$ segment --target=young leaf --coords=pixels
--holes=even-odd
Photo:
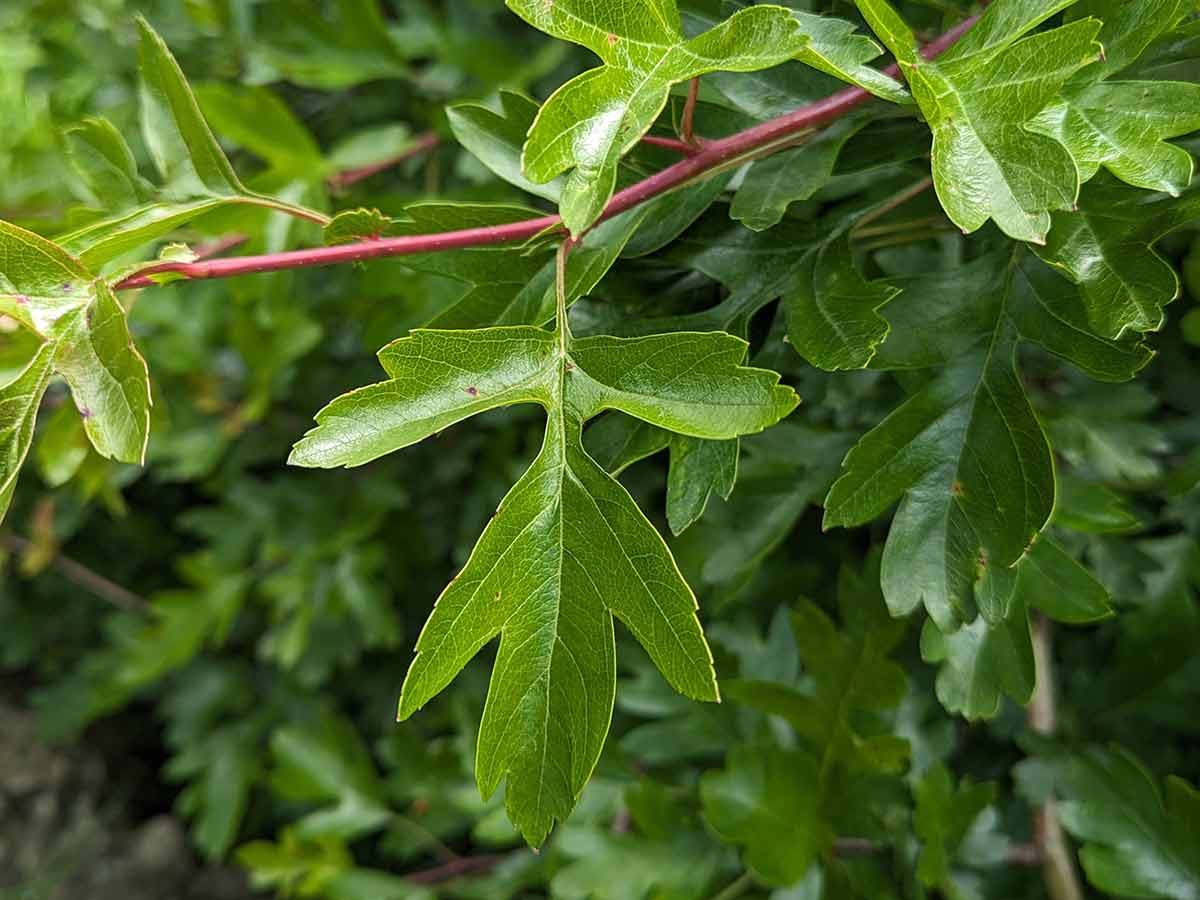
[[[123,136],[109,120],[101,117],[92,117],[84,120],[81,124],[66,131],[65,138],[70,159],[92,194],[94,202],[106,209],[122,209],[134,206],[147,194],[147,185],[138,174],[134,157]]]
[[[209,128],[178,64],[163,41],[144,18],[139,18],[139,61],[142,77],[140,98],[143,136],[157,170],[173,194],[184,197],[237,195],[247,193]]]
[[[566,325],[565,293],[560,281],[556,332],[523,325],[468,332],[418,330],[381,351],[381,362],[392,379],[337,398],[317,416],[318,426],[295,445],[292,463],[325,467],[358,465],[415,442],[480,411],[518,403],[536,402],[547,410],[547,430],[540,454],[503,501],[462,571],[442,594],[417,643],[417,653],[402,690],[399,715],[405,719],[440,692],[478,651],[499,634],[501,640],[480,732],[476,771],[481,793],[489,795],[506,779],[506,804],[511,818],[532,845],[540,844],[554,823],[570,811],[596,763],[609,725],[615,689],[614,614],[634,633],[671,685],[695,699],[718,699],[711,659],[696,617],[696,603],[663,542],[622,487],[587,455],[582,443],[582,424],[605,409],[615,409],[660,427],[698,438],[725,440],[764,429],[791,411],[798,399],[772,373],[742,367],[746,343],[721,333],[660,335],[644,338],[572,337]]]
[[[673,84],[713,71],[750,71],[776,65],[799,53],[808,42],[797,19],[783,7],[762,5],[742,10],[710,30],[690,40],[684,37],[675,0],[653,0],[650,4],[619,0],[597,5],[586,0],[559,0],[551,5],[539,0],[506,0],[508,6],[531,25],[557,38],[584,46],[599,57],[604,66],[588,71],[563,85],[545,102],[531,128],[523,151],[522,172],[534,182],[545,183],[570,170],[560,201],[560,211],[570,232],[577,236],[595,221],[614,190],[619,159],[648,131],[664,107]]]
[[[54,326],[55,368],[67,381],[91,443],[102,457],[143,464],[149,435],[151,398],[147,365],[133,343],[124,311],[110,289],[102,282],[95,282],[96,297],[89,305],[75,309],[64,315]]]
[[[46,339],[54,370],[66,377],[92,443],[102,456],[136,464],[143,461],[149,430],[150,388],[145,363],[133,344],[124,311],[108,287],[59,245],[12,225],[0,221],[0,309]]]
[[[1,522],[12,500],[18,474],[32,443],[36,415],[51,375],[54,349],[51,344],[45,343],[17,378],[0,388],[0,520]]]
[[[142,79],[140,92],[142,136],[163,182],[162,196],[58,237],[58,243],[94,271],[112,260],[162,236],[206,214],[231,205],[248,205],[273,209],[323,224],[327,218],[321,213],[250,191],[241,183],[201,113],[200,107],[180,68],[164,42],[144,19],[139,18],[139,60]]]
[[[1089,18],[1023,38],[1023,34],[1075,0],[996,0],[966,36],[935,62],[921,59],[914,36],[886,0],[857,0],[858,7],[873,29],[897,59],[916,100],[933,133],[933,175],[938,196],[950,219],[966,232],[974,232],[990,218],[1011,238],[1043,244],[1051,225],[1050,210],[1071,209],[1077,198],[1080,180],[1074,160],[1062,142],[1026,128],[1027,121],[1049,102],[1074,73],[1099,57],[1100,46],[1095,40],[1101,22]]]

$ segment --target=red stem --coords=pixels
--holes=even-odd
[[[253,256],[190,262],[162,262],[153,264],[115,285],[116,290],[146,287],[156,284],[151,276],[168,273],[191,280],[216,278],[313,266],[319,266],[525,240],[562,224],[559,215],[549,215],[514,223],[430,234],[367,240],[363,242]],[[660,195],[715,172],[757,151],[770,151],[811,130],[831,122],[871,98],[867,91],[853,86],[797,110],[721,139],[707,141],[688,157],[615,194],[598,219],[604,221]],[[931,59],[950,47],[979,19],[974,15],[925,46],[922,53]],[[898,68],[894,65],[883,71],[895,77]]]
[[[417,136],[412,143],[402,152],[390,158],[375,163],[333,174],[327,180],[330,188],[337,190],[344,189],[356,183],[395,166],[415,156],[433,149],[441,141],[437,133],[428,131]]]

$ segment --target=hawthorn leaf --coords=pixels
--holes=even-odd
[[[887,656],[904,636],[905,624],[890,617],[879,591],[879,555],[873,552],[862,574],[843,567],[838,577],[838,605],[843,625],[840,630],[826,613],[810,601],[802,601],[791,617],[796,646],[813,688],[803,692],[774,682],[744,681],[726,683],[726,695],[734,701],[785,719],[817,756],[824,779],[813,788],[830,799],[838,793],[830,783],[835,772],[851,778],[869,774],[898,774],[908,762],[909,743],[892,735],[861,734],[856,724],[864,713],[896,708],[906,694],[907,682],[903,669]]]
[[[582,444],[582,423],[610,408],[684,435],[722,441],[764,429],[792,411],[798,399],[773,373],[741,366],[748,345],[724,333],[673,334],[627,339],[600,336],[574,339],[566,326],[565,294],[560,294],[556,332],[529,326],[499,327],[468,332],[418,330],[381,350],[381,362],[392,379],[346,394],[317,414],[318,425],[296,444],[291,463],[325,467],[358,465],[413,443],[475,413],[517,403],[534,402],[547,409],[547,435],[537,458],[501,503],[467,563],[439,599],[417,643],[417,653],[402,689],[399,716],[406,719],[441,691],[480,649],[499,635],[501,639],[479,736],[475,774],[484,797],[506,780],[506,807],[519,830],[535,847],[569,813],[595,765],[608,730],[615,691],[614,614],[633,632],[673,688],[694,699],[718,699],[711,658],[696,616],[696,602],[662,540],[621,485],[589,458]]]
[[[1075,0],[999,0],[991,5],[967,35],[935,62],[921,58],[914,36],[886,0],[857,0],[858,7],[872,28],[897,59],[919,107],[933,132],[932,169],[937,195],[949,218],[965,232],[974,232],[990,218],[1011,238],[1043,244],[1051,224],[1050,211],[1073,208],[1079,192],[1080,176],[1070,152],[1060,141],[1025,127],[1029,119],[1047,104],[1078,70],[1099,58],[1100,46],[1095,39],[1102,24],[1094,19],[1082,19],[1052,30],[1021,37],[1026,32]]]
[[[76,259],[57,244],[8,222],[0,221],[0,313],[10,316],[44,338],[49,336],[55,322],[65,313],[86,304],[93,293],[91,273]]]
[[[572,860],[556,871],[551,882],[553,896],[567,900],[640,900],[648,896],[670,897],[703,896],[718,866],[718,862],[704,836],[683,828],[675,820],[674,831],[663,835],[623,834],[595,826],[569,826],[556,837],[555,847]],[[615,879],[614,872],[621,872],[621,877]]]
[[[905,673],[888,655],[904,636],[905,624],[890,618],[879,591],[879,554],[872,553],[862,573],[843,567],[838,577],[838,604],[842,628],[815,604],[804,600],[792,616],[792,632],[811,689],[800,691],[780,682],[751,680],[726,683],[726,694],[734,701],[787,720],[805,746],[804,751],[759,751],[749,747],[732,750],[724,773],[707,773],[701,780],[701,796],[707,820],[723,837],[746,846],[746,863],[774,884],[790,884],[803,877],[818,854],[828,847],[833,824],[850,786],[875,776],[899,774],[907,765],[910,749],[907,740],[891,734],[862,733],[862,723],[870,721],[870,714],[897,707],[907,690]],[[782,759],[792,759],[797,769],[786,778],[778,777],[771,769]],[[797,847],[790,856],[781,852],[780,841],[795,840]],[[756,816],[738,807],[753,801],[762,807]]]
[[[977,572],[990,566],[1007,567],[1017,562],[1048,520],[1053,506],[1054,484],[1050,447],[1015,370],[1016,332],[1002,322],[985,344],[950,365],[864,437],[846,456],[843,473],[826,497],[824,527],[856,525],[872,520],[903,495],[889,532],[882,569],[884,595],[894,615],[904,616],[922,603],[942,630],[952,631],[967,610],[971,586]]]
[[[53,344],[44,343],[22,372],[12,381],[0,388],[0,521],[2,521],[12,500],[18,474],[31,446],[37,412],[51,376],[54,351]]]
[[[1179,777],[1168,776],[1162,788],[1138,759],[1116,745],[1109,750],[1089,749],[1065,762],[1060,775],[1058,812],[1066,829],[1084,843],[1079,857],[1089,880],[1097,889],[1120,896],[1197,900],[1200,896],[1200,844],[1195,840],[1200,819],[1200,791]]]
[[[819,766],[816,758],[808,752],[742,745],[730,750],[724,771],[707,773],[701,778],[700,792],[706,820],[723,840],[744,845],[744,864],[768,884],[787,885],[796,882],[806,874],[814,860],[832,846],[834,833],[820,812],[821,795],[812,789],[819,779]]]
[[[810,198],[828,182],[843,146],[869,122],[865,116],[854,116],[842,119],[816,134],[800,147],[775,154],[752,165],[738,188],[730,208],[730,215],[752,230],[759,231],[771,228],[779,223],[790,204]]]
[[[666,449],[670,449],[670,465],[667,483],[667,521],[674,535],[680,535],[703,515],[711,496],[715,493],[723,499],[729,499],[737,480],[739,449],[739,440],[711,441],[673,434],[644,421],[615,413],[599,418],[585,433],[585,446],[589,455],[606,471],[615,476],[632,464]]]
[[[831,16],[794,11],[793,14],[800,23],[802,31],[809,36],[809,42],[794,58],[820,71],[861,88],[882,99],[901,104],[910,104],[913,99],[898,80],[868,64],[880,56],[883,50],[866,35],[858,34],[853,23]]]
[[[70,160],[92,194],[93,202],[107,209],[122,209],[134,206],[147,196],[149,187],[138,173],[135,159],[122,134],[109,120],[102,117],[89,117],[78,125],[67,130],[64,135]]]
[[[569,171],[560,199],[560,211],[567,227],[576,237],[597,219],[615,188],[619,160],[648,131],[667,102],[671,85],[713,71],[751,71],[779,64],[800,52],[809,41],[796,18],[783,7],[762,5],[744,9],[696,38],[685,38],[675,0],[654,0],[650,4],[621,0],[598,4],[583,0],[559,0],[551,5],[539,0],[506,0],[508,7],[535,28],[593,51],[604,64],[565,83],[542,106],[529,132],[521,160],[524,176],[543,184]]]
[[[788,317],[788,337],[793,348],[810,363],[828,371],[862,368],[869,365],[878,347],[887,337],[890,325],[878,310],[898,295],[901,290],[885,281],[867,281],[855,265],[847,232],[852,220],[833,231],[831,236],[803,255],[783,297]]]
[[[1029,608],[1037,608],[1051,619],[1068,624],[1088,624],[1111,617],[1114,609],[1108,591],[1086,568],[1071,556],[1057,543],[1046,537],[1041,537],[1017,568],[1015,590]]]
[[[935,682],[936,694],[943,707],[970,720],[992,718],[999,712],[1002,696],[1006,694],[1022,705],[1030,700],[1035,683],[1035,663],[1027,611],[1020,597],[1012,597],[1003,618],[991,623],[982,615],[952,631],[942,631],[933,618],[927,620],[921,634],[921,654],[924,661],[941,664]]]
[[[1200,129],[1200,85],[1177,82],[1104,81],[1066,91],[1064,98],[1045,107],[1030,124],[1030,129],[1054,138],[1067,147],[1079,168],[1082,181],[1090,180],[1102,166],[1123,181],[1136,187],[1177,195],[1190,183],[1194,166],[1190,152],[1165,141]]]
[[[917,874],[923,884],[930,888],[942,887],[953,893],[951,866],[971,826],[983,811],[995,801],[996,787],[994,783],[974,783],[966,776],[956,788],[948,771],[940,761],[929,769],[914,789],[915,809],[913,817],[914,830],[922,845],[917,865]]]
[[[163,183],[159,198],[145,202],[62,235],[56,241],[94,270],[106,263],[207,214],[232,205],[259,206],[322,223],[327,219],[322,213],[248,190],[241,182],[213,134],[182,71],[163,40],[143,18],[139,17],[140,110],[143,139]]]
[[[1130,380],[1152,360],[1154,354],[1138,334],[1116,341],[1097,334],[1089,321],[1088,311],[1077,287],[1032,255],[1025,253],[1015,268],[1006,311],[1024,339],[1040,344],[1045,350],[1070,362],[1093,379],[1104,382],[1121,382]]]
[[[1080,532],[1103,534],[1109,533],[1120,534],[1139,530],[1143,522],[1129,507],[1124,497],[1102,483],[1085,479],[1075,474],[1063,472],[1058,475],[1058,492],[1053,520],[1054,524]]]
[[[86,306],[77,308],[64,315],[55,325],[55,369],[67,382],[89,438],[102,457],[143,464],[149,435],[151,399],[149,377],[146,363],[134,345],[124,311],[109,287],[98,281],[94,300]]]
[[[533,195],[557,202],[566,179],[560,176],[545,182],[537,182],[525,177],[521,163],[521,155],[525,139],[538,114],[539,105],[527,96],[513,91],[501,90],[498,96],[498,110],[481,103],[468,102],[449,105],[446,110],[447,121],[457,141],[499,178]]]
[[[101,456],[131,463],[143,462],[149,431],[150,390],[146,365],[132,341],[125,313],[108,286],[89,272],[80,261],[53,242],[11,224],[0,222],[0,309],[46,339],[51,348],[54,370],[67,380],[91,441]]]
[[[1173,267],[1155,252],[1152,245],[1165,235],[1200,217],[1200,191],[1192,190],[1177,198],[1131,189],[1106,178],[1098,178],[1085,188],[1077,212],[1056,214],[1048,242],[1036,251],[1044,260],[1062,271],[1080,287],[1090,327],[1102,336],[1117,339],[1130,333],[1160,330],[1164,320],[1163,308],[1179,295],[1179,280]]]
[[[1094,177],[1101,165],[1129,185],[1178,195],[1191,181],[1193,163],[1190,153],[1165,141],[1200,129],[1200,85],[1175,81],[1114,80],[1110,78],[1135,60],[1153,39],[1173,26],[1185,9],[1181,0],[1143,0],[1137,3],[1103,0],[1082,5],[1085,13],[1093,13],[1104,23],[1097,40],[1105,47],[1105,58],[1077,73],[1057,96],[1032,119],[1029,128],[1062,142],[1074,158],[1084,183]]]
[[[703,515],[712,494],[728,499],[736,483],[739,451],[739,440],[712,441],[676,435],[671,438],[671,455],[667,486],[667,520],[672,533],[678,536]]]
[[[247,193],[205,120],[182,71],[165,43],[144,18],[139,17],[139,63],[142,75],[140,95],[143,138],[159,173],[168,187],[175,195],[184,197],[237,195]]]

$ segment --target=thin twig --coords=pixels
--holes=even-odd
[[[682,114],[681,127],[681,138],[684,144],[690,146],[695,146],[699,143],[696,139],[694,133],[694,119],[697,103],[700,80],[698,76],[692,78],[689,84],[687,96]]]
[[[63,577],[102,600],[127,611],[144,612],[149,608],[149,603],[145,598],[99,574],[81,563],[57,551],[50,559],[50,563]],[[34,545],[26,539],[15,535],[8,535],[3,538],[4,543],[12,552],[23,553]]]
[[[355,243],[254,256],[193,262],[157,262],[117,283],[117,290],[154,286],[153,275],[169,273],[193,280],[325,265],[526,240],[547,231],[563,227],[559,215],[549,215],[520,222],[432,234],[385,238]],[[826,125],[872,98],[868,92],[854,86],[809,105],[721,139],[709,141],[689,157],[617,193],[608,203],[598,221],[606,220],[661,195],[726,170],[751,157],[773,152],[795,141],[797,135]],[[923,48],[926,57],[934,57],[951,46],[978,20],[974,15]],[[894,76],[898,70],[893,66],[883,71]]]
[[[699,147],[687,143],[677,138],[655,135],[646,135],[641,139],[641,143],[660,147],[671,150],[685,156],[693,155],[699,151]]]
[[[219,256],[246,243],[249,239],[248,235],[235,233],[198,245],[192,249],[195,259],[201,260]]]
[[[1057,814],[1055,800],[1051,797],[1034,811],[1033,820],[1034,843],[1039,849],[1047,892],[1052,900],[1083,900],[1084,894],[1072,854]],[[1052,645],[1052,626],[1047,618],[1040,613],[1035,617],[1033,629],[1033,644],[1036,669],[1036,687],[1027,709],[1027,717],[1030,727],[1039,734],[1051,735],[1056,731],[1057,710]]]
[[[359,182],[396,166],[416,156],[431,150],[439,144],[440,138],[436,132],[428,131],[419,135],[399,154],[372,164],[346,170],[329,176],[327,182],[332,190],[343,190]]]
[[[852,230],[852,235],[864,235],[863,226],[875,221],[912,199],[920,195],[934,185],[932,177],[926,177],[899,192],[878,207],[861,217]]]
[[[747,891],[754,883],[753,875],[749,871],[745,871],[732,882],[713,896],[712,900],[733,900]]]
[[[517,851],[511,854],[487,854],[459,857],[434,867],[410,873],[403,876],[406,880],[418,884],[433,884],[465,876],[476,876],[485,874],[503,862],[526,851]]]

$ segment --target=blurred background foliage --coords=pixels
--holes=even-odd
[[[433,601],[537,446],[537,414],[505,411],[354,472],[293,471],[283,466],[290,446],[326,399],[377,377],[374,350],[426,318],[456,287],[392,261],[149,289],[137,298],[131,321],[154,378],[156,422],[145,469],[108,463],[91,452],[74,416],[44,410],[33,457],[36,476],[23,478],[0,548],[0,684],[7,701],[34,710],[41,740],[99,749],[113,784],[132,783],[134,816],[176,811],[201,857],[237,860],[267,892],[345,900],[427,897],[701,897],[718,893],[765,896],[702,812],[699,783],[723,767],[730,792],[777,791],[772,758],[797,744],[789,725],[732,698],[715,708],[677,698],[625,635],[613,737],[578,810],[539,856],[521,847],[497,797],[481,802],[471,777],[474,742],[491,662],[481,657],[423,714],[398,727],[392,714],[413,641]],[[96,202],[71,164],[71,130],[93,114],[108,116],[143,157],[136,121],[136,12],[146,15],[176,53],[217,133],[249,186],[329,211],[370,205],[392,215],[417,198],[529,201],[452,143],[443,107],[510,87],[541,98],[588,62],[586,54],[537,34],[490,0],[4,0],[0,15],[0,217],[48,235],[87,219]],[[1101,624],[1058,631],[1062,742],[1100,745],[1118,739],[1157,773],[1200,780],[1200,615],[1196,534],[1200,527],[1200,321],[1190,304],[1200,288],[1200,247],[1186,228],[1160,248],[1185,274],[1185,296],[1174,305],[1151,368],[1134,384],[1100,386],[1027,348],[1032,395],[1060,453],[1065,488],[1083,496],[1066,540],[1098,573],[1122,614]],[[787,423],[744,443],[738,488],[672,545],[698,595],[720,676],[819,687],[790,626],[822,610],[849,633],[875,627],[852,612],[882,608],[872,571],[883,527],[821,534],[819,502],[845,449],[904,396],[894,378],[873,371],[831,375],[807,367],[779,341],[768,309],[749,324],[760,363],[782,370],[806,402]],[[881,855],[838,858],[778,897],[842,897],[924,896],[912,874],[919,847],[908,826],[915,805],[967,777],[999,786],[981,798],[963,786],[966,841],[952,846],[957,896],[1041,897],[1038,872],[1004,865],[1010,842],[1029,839],[1029,798],[1012,773],[1026,741],[1023,710],[1007,702],[998,719],[973,725],[948,716],[934,700],[933,670],[919,659],[919,626],[899,622],[886,642],[907,675],[908,692],[860,712],[866,733],[903,735],[914,746],[907,774],[846,780],[834,824],[894,848]],[[721,297],[719,285],[689,268],[686,238],[662,256],[622,260],[579,314],[607,318],[703,308]],[[255,210],[206,218],[180,237],[194,244],[232,233],[251,234],[245,253],[320,243],[315,227]],[[871,254],[876,274],[904,275],[957,265],[964,255],[961,236],[940,232]],[[429,129],[447,138],[431,150],[344,189],[330,175],[390,157]],[[622,478],[663,530],[664,458],[631,467]],[[863,188],[862,176],[843,175],[791,216],[818,222],[824,204]],[[948,0],[924,0],[905,9],[908,20],[936,32],[958,8]],[[15,374],[28,352],[20,333],[0,323],[0,380]],[[796,3],[798,7],[852,14],[845,3]]]

